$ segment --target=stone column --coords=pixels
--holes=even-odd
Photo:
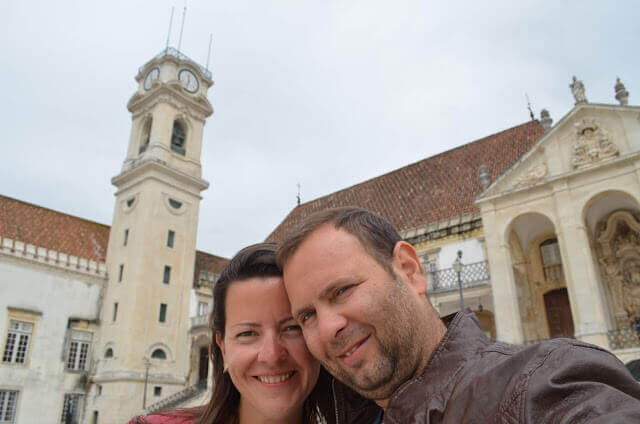
[[[573,203],[566,182],[562,182],[554,186],[553,196],[556,212],[556,232],[560,247],[564,272],[574,324],[574,335],[578,339],[610,349],[607,335],[605,298],[600,288],[586,230],[581,215],[581,211],[571,207]]]
[[[497,340],[517,344],[523,342],[523,334],[516,287],[513,273],[509,248],[504,238],[504,229],[499,226],[496,219],[496,213],[491,204],[481,204],[483,224],[488,256],[494,308]]]

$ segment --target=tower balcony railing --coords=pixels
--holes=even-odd
[[[469,288],[489,284],[490,282],[490,275],[487,261],[481,261],[479,262],[463,264],[460,277],[463,288]],[[427,272],[429,281],[430,294],[452,291],[458,289],[458,275],[452,267],[440,270]]]
[[[212,75],[211,71],[204,67],[200,65],[192,59],[185,55],[175,48],[171,47],[166,47],[168,48],[164,49],[153,58],[152,60],[161,58],[167,56],[171,56],[176,58],[182,61],[186,61],[190,62],[200,70],[207,78],[211,79]],[[142,72],[144,66],[139,69],[140,72]]]

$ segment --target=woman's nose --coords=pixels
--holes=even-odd
[[[282,341],[279,336],[275,335],[270,335],[265,337],[260,350],[259,354],[258,359],[264,362],[271,363],[277,362],[282,359],[286,357],[288,353],[285,347],[283,346]]]

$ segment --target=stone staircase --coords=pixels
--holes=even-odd
[[[194,384],[196,385],[189,386],[184,389],[169,396],[149,406],[143,411],[145,415],[155,413],[159,411],[175,407],[188,401],[191,399],[196,397],[205,392],[207,388],[205,384]]]

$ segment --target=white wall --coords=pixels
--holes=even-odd
[[[462,259],[462,264],[468,264],[487,260],[485,259],[481,243],[478,239],[470,239],[468,240],[456,242],[442,246],[438,254],[438,269],[442,269],[451,268],[457,256],[458,250],[462,250],[463,254]]]
[[[1,349],[4,353],[8,323],[8,307],[41,312],[29,345],[28,365],[0,363],[0,388],[6,387],[20,390],[17,414],[15,422],[21,424],[55,423],[60,421],[65,393],[83,392],[83,387],[77,383],[82,374],[65,371],[64,352],[65,335],[70,317],[91,320],[97,319],[99,298],[104,279],[98,276],[94,277],[28,261],[0,255],[0,327]],[[90,351],[89,358],[93,357]]]

